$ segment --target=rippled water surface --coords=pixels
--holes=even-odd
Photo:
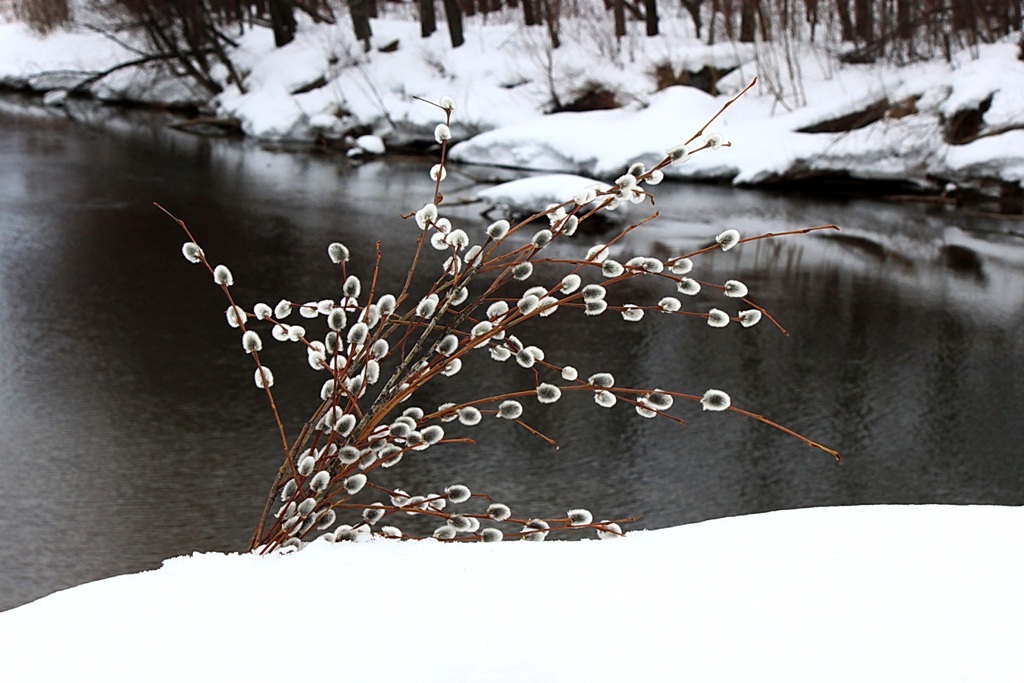
[[[414,226],[398,217],[431,196],[423,161],[376,162],[353,168],[337,157],[275,152],[234,141],[202,139],[166,130],[160,117],[80,108],[76,119],[9,100],[0,105],[0,301],[0,610],[88,580],[157,566],[164,557],[195,551],[243,549],[279,461],[279,446],[263,395],[252,387],[252,370],[222,314],[226,305],[206,274],[181,259],[179,229],[151,205],[156,200],[188,222],[212,259],[232,266],[241,303],[337,297],[338,280],[323,249],[337,239],[353,248],[355,272],[369,274],[376,240],[383,243],[381,290],[399,288],[409,266]],[[738,277],[790,333],[787,337],[768,324],[713,330],[699,320],[651,314],[635,325],[611,315],[592,321],[568,309],[523,333],[558,363],[571,362],[586,373],[608,369],[624,384],[673,388],[697,394],[712,386],[728,390],[736,402],[842,451],[842,465],[778,432],[734,414],[703,414],[690,403],[676,409],[688,425],[639,418],[628,408],[600,409],[586,396],[568,396],[554,409],[528,405],[530,423],[559,442],[557,451],[512,424],[490,424],[471,433],[479,442],[405,460],[392,474],[410,489],[426,492],[457,480],[489,493],[523,514],[555,515],[574,505],[604,517],[641,515],[640,525],[653,528],[736,514],[805,506],[892,503],[1024,504],[1024,225],[928,205],[797,199],[723,187],[659,186],[659,221],[629,235],[616,253],[669,256],[694,249],[728,226],[749,234],[837,223],[843,233],[766,240],[699,260],[697,277],[711,282]],[[277,397],[291,433],[313,409],[321,380],[296,347],[276,345],[265,354],[278,376]],[[449,382],[425,389],[414,401],[429,406],[479,392],[530,386],[529,373],[480,359]],[[672,291],[654,280],[630,283],[619,295],[622,302],[651,303]],[[473,232],[484,224],[477,204],[449,213]],[[472,181],[453,171],[446,196],[470,196]],[[555,255],[572,255],[608,236],[584,235],[571,247],[553,246]],[[694,303],[701,311],[724,300],[707,297]]]

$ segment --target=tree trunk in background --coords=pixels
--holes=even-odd
[[[689,13],[695,29],[696,36],[699,40],[703,25],[700,10],[703,0],[681,0],[681,4]]]
[[[624,0],[614,0],[613,8],[614,18],[614,28],[615,36],[620,38],[626,35],[625,22],[625,13]]]
[[[537,4],[537,0],[522,0],[524,22],[526,26],[532,26],[541,24],[540,13]]]
[[[462,19],[462,12],[459,0],[444,0],[445,13],[451,39],[452,48],[460,47],[464,42],[464,37]]]
[[[294,39],[297,27],[292,0],[269,0],[268,9],[276,46],[281,47],[289,43]]]
[[[465,16],[475,16],[477,9],[477,5],[475,0],[461,0],[462,9]]]
[[[897,0],[896,11],[897,37],[902,40],[909,41],[913,35],[913,27],[911,23],[911,0]]]
[[[645,9],[646,31],[646,36],[654,36],[658,35],[659,29],[659,20],[657,8],[657,0],[645,0]]]
[[[836,0],[836,9],[839,17],[841,28],[841,40],[845,42],[851,42],[855,40],[856,35],[851,17],[849,5],[849,0]]]
[[[421,37],[426,38],[433,34],[436,30],[436,17],[434,0],[419,0],[419,6],[421,30]]]
[[[550,41],[553,49],[560,47],[559,30],[559,26],[560,6],[561,0],[542,0],[547,24]]]
[[[756,19],[758,8],[758,0],[741,0],[740,34],[739,38],[740,42],[749,43],[754,42],[756,31]]]
[[[854,0],[856,31],[857,38],[866,43],[873,42],[875,33],[874,28],[874,9],[872,0]]]
[[[378,8],[376,0],[366,0],[366,13],[369,18],[378,18]]]
[[[370,39],[372,33],[367,12],[366,0],[349,0],[350,13],[356,38],[363,43],[364,51],[370,51]]]

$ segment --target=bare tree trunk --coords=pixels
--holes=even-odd
[[[522,0],[523,13],[524,17],[524,22],[526,26],[540,25],[542,22],[540,16],[539,8],[537,4],[539,0]]]
[[[446,16],[452,47],[456,48],[460,46],[465,42],[464,37],[462,19],[462,12],[459,0],[444,0],[444,4]]]
[[[756,30],[758,5],[758,0],[741,0],[740,34],[739,38],[740,42],[749,43],[754,42]]]
[[[856,25],[856,34],[859,39],[865,43],[871,43],[874,39],[875,32],[874,25],[874,13],[873,0],[854,0],[854,4]]]
[[[700,10],[703,0],[681,0],[681,4],[689,13],[694,26],[697,37],[700,38],[701,31],[703,26]]]
[[[364,51],[370,51],[370,39],[372,33],[367,12],[366,0],[349,0],[349,6],[355,35],[357,39],[363,43]]]
[[[810,27],[810,42],[815,42],[816,29],[818,24],[818,0],[805,0],[805,19]]]
[[[841,40],[845,42],[851,42],[855,40],[856,34],[851,16],[849,4],[849,0],[836,0],[836,9],[839,17],[841,29]]]
[[[421,37],[426,38],[433,34],[436,30],[436,19],[435,4],[434,0],[419,0],[419,7],[421,31]]]
[[[276,46],[281,47],[291,42],[295,37],[297,25],[291,0],[269,0],[268,9]]]
[[[657,6],[657,0],[645,0],[645,9],[646,31],[647,36],[654,36],[658,35],[659,29],[659,20]]]
[[[614,0],[613,6],[614,20],[614,32],[616,37],[620,38],[626,36],[625,17],[625,11],[624,0]]]
[[[543,0],[543,4],[545,12],[545,18],[547,22],[549,36],[553,50],[560,47],[559,30],[560,0]]]
[[[897,0],[896,13],[897,36],[902,40],[909,41],[913,36],[913,28],[911,22],[911,10],[912,4],[911,0]]]

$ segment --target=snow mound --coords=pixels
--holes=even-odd
[[[505,207],[515,212],[526,212],[531,213],[545,209],[551,203],[559,204],[572,199],[582,190],[589,188],[608,188],[608,184],[591,178],[570,174],[544,174],[507,182],[477,191],[476,196],[480,200]]]
[[[631,533],[623,540],[603,541],[442,545],[436,542],[315,543],[298,554],[271,557],[207,554],[169,560],[161,570],[103,580],[59,593],[0,615],[0,668],[6,681],[148,681],[217,680],[277,681],[324,655],[350,680],[377,679],[384,667],[420,681],[619,681],[623,680],[790,681],[1024,680],[1024,654],[1018,638],[1024,627],[1023,545],[1024,509],[1007,507],[879,506],[798,510],[718,520],[667,530]]]

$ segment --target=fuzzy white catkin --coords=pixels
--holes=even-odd
[[[479,423],[482,417],[480,412],[476,407],[468,406],[459,409],[457,413],[458,419],[461,424],[468,426],[473,426]]]
[[[424,428],[421,433],[426,442],[432,445],[441,441],[444,436],[444,429],[438,425],[431,425]]]
[[[508,233],[511,227],[509,221],[503,219],[494,222],[487,228],[486,233],[490,239],[499,240],[505,237]]]
[[[447,95],[440,97],[439,104],[440,107],[448,112],[453,112],[456,107],[454,99],[450,96]]]
[[[551,231],[546,229],[543,229],[535,233],[531,241],[532,245],[537,248],[542,248],[551,242],[553,235]]]
[[[451,130],[446,124],[440,123],[435,128],[434,135],[436,142],[440,144],[446,142],[451,139]]]
[[[195,242],[185,242],[182,247],[182,254],[190,263],[200,263],[203,256],[203,251]]]
[[[592,513],[585,509],[569,509],[567,515],[571,526],[584,526],[592,523],[593,519]]]
[[[225,265],[219,265],[215,267],[213,274],[213,279],[215,284],[225,286],[232,286],[234,283],[233,276],[230,270]]]
[[[319,493],[326,489],[330,479],[330,474],[326,471],[319,471],[310,481],[310,489],[315,492]]]
[[[538,401],[541,403],[548,404],[557,402],[561,396],[561,390],[557,387],[548,383],[541,383],[536,389]]]
[[[395,310],[397,305],[397,301],[395,296],[391,294],[384,294],[378,301],[378,311],[380,316],[385,317],[391,315]]]
[[[585,305],[585,314],[588,316],[596,316],[602,314],[607,308],[607,302],[602,299],[588,302]]]
[[[447,356],[452,355],[458,347],[459,342],[458,337],[453,334],[446,334],[437,344],[436,349],[438,353]]]
[[[609,259],[603,262],[601,268],[602,275],[607,278],[612,278],[620,276],[624,273],[624,267],[616,261]]]
[[[279,320],[286,318],[292,313],[292,303],[285,299],[281,299],[276,305],[274,309],[274,317]]]
[[[561,282],[561,291],[565,294],[571,294],[579,289],[581,283],[581,279],[579,275],[572,273],[564,277]]]
[[[709,135],[705,140],[705,144],[712,150],[717,150],[721,148],[725,142],[724,136],[720,133],[716,132]]]
[[[420,301],[416,308],[416,316],[424,318],[429,318],[433,316],[440,300],[436,294],[429,294]]]
[[[599,372],[590,376],[587,381],[590,385],[601,388],[609,388],[614,386],[614,378],[612,374],[605,372]]]
[[[536,296],[531,294],[522,297],[517,303],[517,307],[522,315],[528,315],[537,309],[539,305],[539,298]]]
[[[677,285],[677,290],[681,293],[688,296],[693,296],[701,291],[701,286],[699,282],[691,278],[685,277],[680,279]]]
[[[622,311],[622,316],[624,320],[631,322],[635,322],[639,321],[643,318],[645,311],[632,304],[625,304]]]
[[[269,320],[273,315],[273,309],[265,303],[256,303],[253,309],[254,316],[259,320]]]
[[[681,257],[671,261],[669,268],[672,273],[679,275],[684,275],[690,272],[693,267],[693,261],[689,258]]]
[[[510,518],[511,514],[511,510],[507,505],[500,503],[491,503],[487,509],[487,515],[495,521],[504,521]]]
[[[533,264],[527,261],[516,264],[512,269],[511,272],[514,279],[521,281],[527,280],[533,274]]]
[[[276,340],[282,342],[289,340],[289,325],[277,324],[272,328],[272,337]]]
[[[686,161],[689,157],[689,152],[685,145],[679,145],[668,150],[666,154],[672,163],[681,163]]]
[[[418,226],[422,231],[435,222],[438,216],[438,210],[436,205],[432,203],[428,203],[416,212],[415,218]]]
[[[486,543],[493,542],[499,542],[503,540],[503,533],[500,529],[494,528],[485,528],[480,533],[481,540]]]
[[[595,403],[602,407],[609,408],[615,405],[617,401],[615,394],[605,390],[602,390],[595,392],[594,397]]]
[[[592,246],[586,253],[584,261],[602,262],[608,258],[610,251],[607,246],[603,244]]]
[[[717,328],[724,328],[730,323],[730,316],[725,312],[716,308],[712,308],[708,314],[707,322],[709,326]]]
[[[745,284],[737,280],[728,280],[724,285],[723,293],[728,297],[733,298],[742,298],[748,296],[749,290]]]
[[[504,401],[499,405],[498,410],[497,417],[504,419],[514,420],[519,418],[523,413],[522,405],[517,401],[509,399]]]
[[[329,314],[327,320],[330,329],[339,332],[347,325],[347,317],[343,308],[333,308]]]
[[[247,314],[240,306],[232,305],[226,309],[225,313],[227,321],[230,327],[235,328],[241,327],[247,319]]]
[[[738,315],[740,323],[743,327],[751,327],[757,324],[762,319],[762,312],[757,309],[748,309],[750,310],[739,311]]]
[[[670,313],[679,311],[681,307],[681,302],[677,299],[673,297],[664,297],[658,302],[658,306],[665,312]]]
[[[274,383],[274,379],[273,374],[269,368],[265,366],[256,369],[254,376],[256,386],[261,389],[272,387]]]
[[[251,353],[261,351],[263,347],[261,338],[259,336],[254,330],[247,330],[242,337],[242,346],[246,353],[251,354]]]
[[[731,398],[726,392],[715,389],[708,389],[705,393],[700,402],[704,411],[723,411],[728,409],[731,405]]]
[[[592,202],[597,198],[596,188],[590,187],[582,190],[577,194],[574,201],[579,206],[583,206]]]
[[[301,340],[305,335],[306,331],[304,327],[300,325],[293,325],[288,328],[288,336],[289,340],[293,342],[297,342]]]
[[[603,286],[596,284],[590,284],[583,288],[582,293],[583,300],[587,303],[604,299],[606,295],[606,290]]]
[[[299,307],[299,312],[302,317],[308,319],[313,319],[317,318],[319,314],[317,302],[310,301],[303,304]]]
[[[354,495],[360,491],[366,483],[367,479],[366,475],[359,473],[346,478],[343,482],[343,487],[349,495]]]
[[[741,237],[739,232],[734,229],[728,229],[716,236],[715,241],[719,244],[722,251],[727,251],[736,246],[739,242]]]
[[[623,537],[621,528],[618,524],[605,520],[601,522],[602,527],[597,530],[598,539],[607,540],[621,538]]]
[[[438,181],[445,181],[447,174],[447,170],[443,166],[439,164],[434,164],[431,168],[429,172],[429,176],[431,180]]]
[[[346,246],[338,242],[333,242],[328,247],[327,252],[330,259],[336,264],[340,264],[348,261],[350,257],[350,252]]]
[[[561,374],[562,378],[568,381],[575,381],[578,377],[578,371],[572,366],[567,365],[562,369]]]
[[[460,484],[454,484],[445,488],[445,493],[450,501],[453,503],[463,503],[471,497],[471,491],[467,486]]]

